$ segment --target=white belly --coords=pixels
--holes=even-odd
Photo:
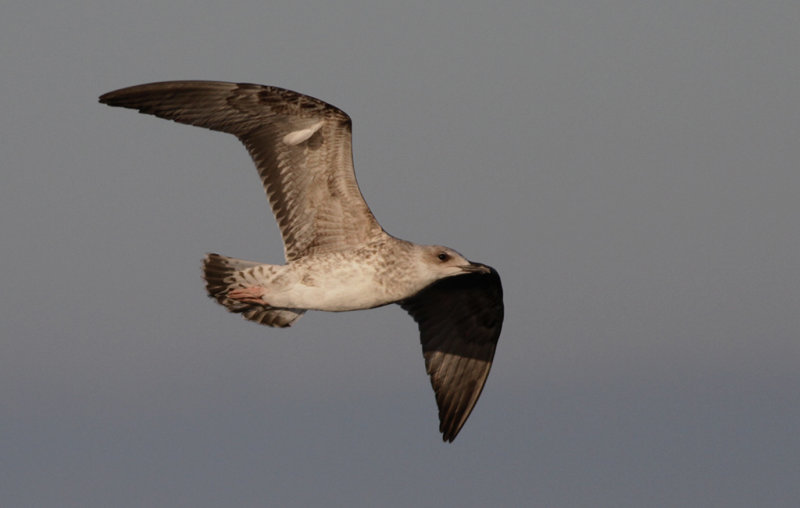
[[[369,265],[352,262],[330,263],[299,264],[292,267],[294,283],[288,285],[277,292],[265,294],[265,298],[272,306],[327,311],[350,311],[370,308],[391,303],[397,299],[386,291],[386,286],[377,279],[375,269]]]

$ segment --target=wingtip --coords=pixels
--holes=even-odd
[[[111,106],[115,106],[118,105],[114,103],[115,98],[119,97],[119,92],[125,89],[120,89],[118,90],[110,91],[103,94],[98,97],[98,101],[99,103]]]
[[[463,425],[463,421],[462,424],[454,428],[453,425],[448,425],[446,428],[444,424],[441,424],[439,429],[442,434],[442,439],[444,442],[451,443],[453,442],[460,432]]]

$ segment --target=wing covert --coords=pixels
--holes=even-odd
[[[357,185],[352,160],[351,120],[344,112],[320,100],[285,89],[254,84],[204,81],[174,81],[139,85],[110,92],[100,97],[100,103],[133,109],[163,118],[232,134],[242,141],[256,164],[260,177],[283,237],[286,257],[290,261],[309,254],[340,250],[361,244],[383,232],[363,198]]]

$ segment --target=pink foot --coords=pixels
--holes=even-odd
[[[266,289],[261,286],[250,286],[242,288],[238,288],[231,290],[227,293],[227,297],[245,303],[263,305],[267,305],[267,302],[263,298]]]

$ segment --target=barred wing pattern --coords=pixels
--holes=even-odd
[[[286,259],[291,261],[307,255],[341,250],[362,245],[383,232],[360,193],[353,169],[351,141],[351,119],[344,112],[322,101],[281,88],[253,84],[205,81],[171,81],[133,86],[107,93],[100,97],[100,103],[133,109],[159,117],[232,134],[244,143],[255,163],[283,237]]]

